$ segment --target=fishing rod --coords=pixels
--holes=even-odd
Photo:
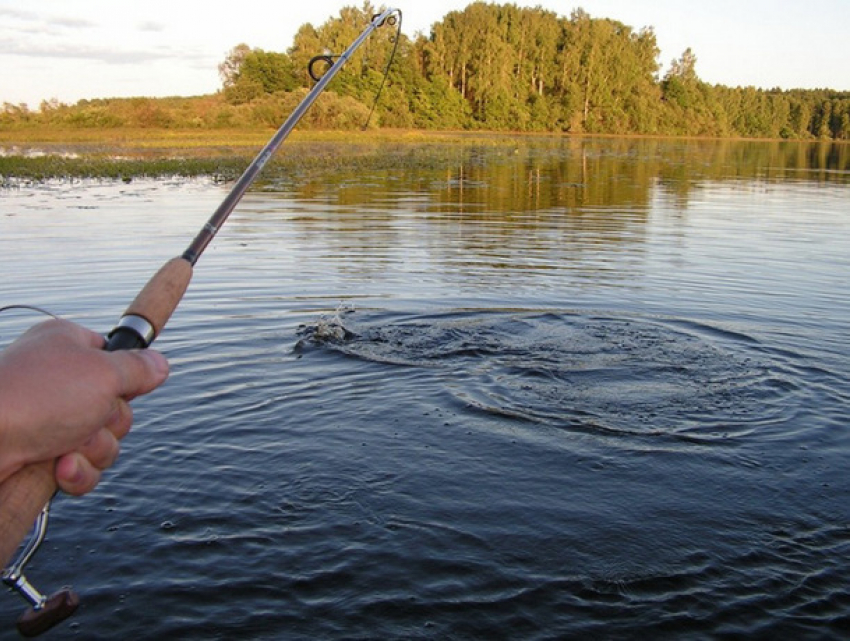
[[[401,10],[387,9],[373,16],[370,23],[350,46],[339,56],[317,56],[311,61],[309,71],[316,84],[257,155],[181,256],[170,259],[157,271],[133,300],[107,338],[105,349],[111,351],[148,347],[160,333],[181,300],[190,282],[195,264],[258,175],[310,107],[350,57],[376,29],[386,24],[398,25],[397,46],[401,27]],[[3,571],[3,581],[31,604],[17,622],[18,631],[25,636],[37,636],[72,615],[79,605],[79,597],[67,587],[48,597],[39,592],[24,576],[24,567],[36,552],[46,535],[51,501],[57,489],[54,477],[54,460],[26,466],[0,484],[0,563],[6,563],[30,530],[34,533],[15,561]],[[314,74],[314,65],[318,59],[328,65],[326,70],[318,79]]]

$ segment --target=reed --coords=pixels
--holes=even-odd
[[[130,129],[99,131],[40,128],[31,130],[0,131],[0,181],[6,185],[21,181],[41,181],[53,179],[92,178],[131,180],[138,177],[186,176],[209,176],[225,181],[236,179],[268,138],[269,130],[208,130]],[[381,169],[404,166],[435,167],[454,162],[468,145],[516,145],[516,139],[512,136],[474,135],[457,132],[439,133],[407,130],[371,131],[362,132],[340,131],[294,132],[264,171],[264,176],[273,179],[303,171],[332,171]]]
[[[210,176],[224,181],[236,179],[268,138],[269,129],[224,131],[220,130],[126,129],[103,131],[43,128],[37,128],[0,131],[0,181],[6,185],[14,182],[72,178],[98,178],[130,180],[141,177],[182,176]],[[330,171],[379,169],[403,166],[440,166],[455,161],[468,145],[516,145],[516,137],[503,135],[477,135],[458,132],[437,133],[408,130],[361,131],[295,131],[264,171],[265,176],[272,179],[293,173],[313,170]]]

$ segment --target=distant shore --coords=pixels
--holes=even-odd
[[[0,184],[8,183],[10,179],[41,180],[56,178],[104,178],[127,179],[145,176],[210,176],[224,181],[236,179],[273,134],[274,129],[269,127],[222,129],[188,128],[66,128],[42,126],[0,128]],[[457,164],[469,145],[506,148],[506,154],[525,144],[561,144],[596,138],[617,138],[625,141],[638,138],[664,140],[688,138],[663,136],[599,136],[516,132],[442,131],[407,129],[371,129],[364,131],[300,131],[295,129],[263,173],[268,178],[296,172],[351,169],[360,170],[421,166],[450,166]],[[755,139],[757,143],[784,145],[850,145],[848,141],[806,141]],[[715,145],[742,139],[697,138],[702,143]]]

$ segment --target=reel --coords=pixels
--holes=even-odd
[[[48,502],[41,511],[35,523],[32,536],[21,552],[17,560],[4,571],[2,579],[5,584],[13,589],[29,602],[31,607],[24,611],[17,621],[17,629],[23,637],[33,637],[41,634],[72,615],[77,609],[80,603],[78,595],[68,588],[59,591],[48,597],[39,592],[23,574],[24,567],[38,550],[46,535],[49,516],[50,502]]]

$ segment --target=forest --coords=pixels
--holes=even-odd
[[[678,58],[662,66],[653,28],[635,29],[616,20],[592,17],[580,8],[565,17],[543,9],[479,2],[445,15],[428,33],[409,38],[394,27],[385,24],[350,59],[304,120],[301,127],[319,129],[354,129],[364,126],[374,104],[376,108],[369,127],[590,134],[850,140],[850,91],[715,86],[699,79],[696,53],[688,49]],[[44,100],[38,110],[6,103],[0,113],[0,127],[9,128],[19,126],[209,128],[279,126],[314,83],[307,70],[311,57],[329,51],[340,54],[370,22],[377,9],[367,1],[359,8],[350,5],[320,26],[302,25],[286,52],[267,51],[242,43],[232,48],[219,66],[222,88],[213,95],[184,98],[105,98],[79,101],[75,106]],[[385,73],[387,81],[376,104]]]

